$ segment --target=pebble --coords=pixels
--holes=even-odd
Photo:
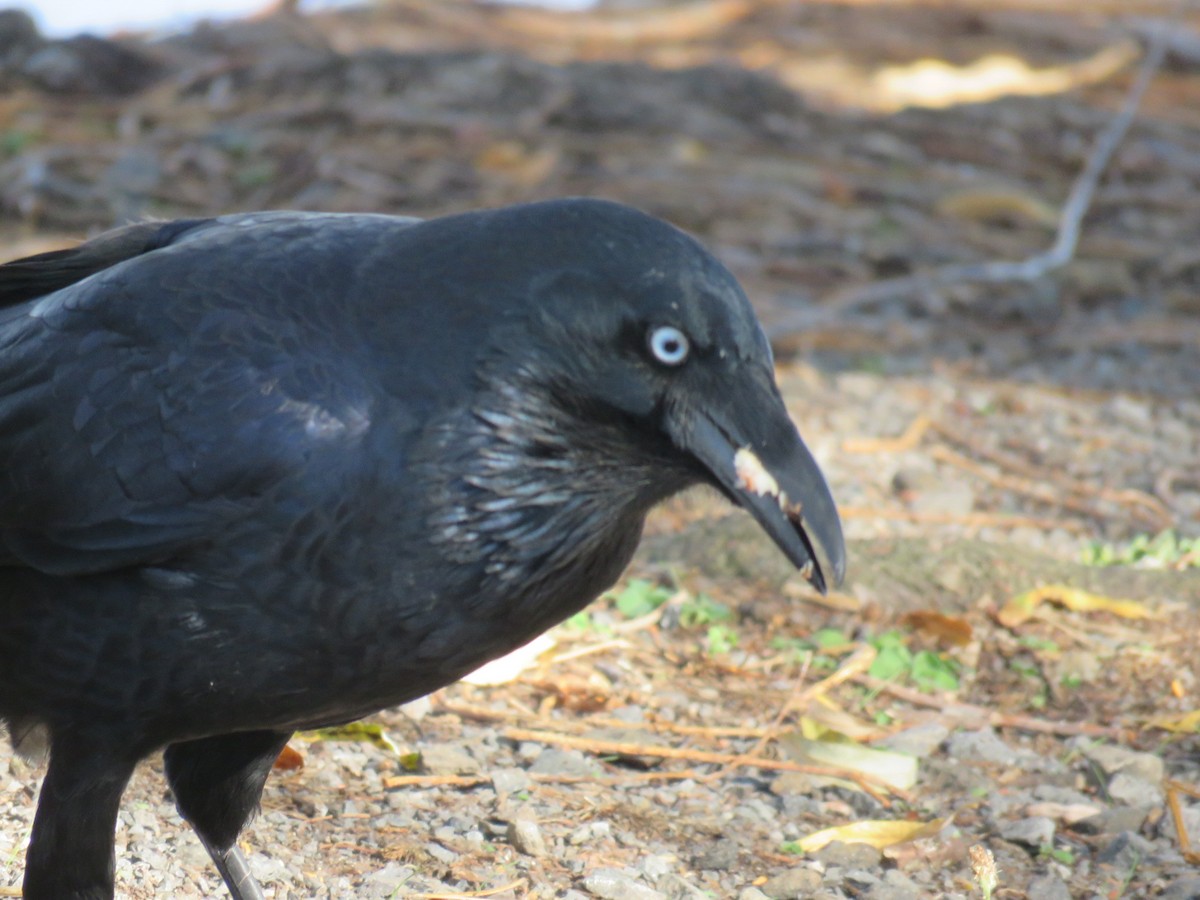
[[[722,838],[713,842],[694,859],[694,865],[696,869],[722,871],[730,869],[738,862],[738,845],[734,840],[727,838]]]
[[[527,790],[531,784],[531,780],[527,771],[519,768],[501,768],[490,771],[493,789],[499,794],[509,794]]]
[[[1105,810],[1099,814],[1078,821],[1075,825],[1075,829],[1084,834],[1114,834],[1127,831],[1137,831],[1145,821],[1153,807],[1116,806]]]
[[[429,842],[425,848],[427,853],[431,856],[444,864],[449,865],[454,863],[460,855],[436,842]]]
[[[520,852],[526,855],[536,857],[543,857],[547,855],[548,851],[545,841],[538,823],[531,818],[521,816],[509,823],[506,836],[509,843]]]
[[[400,887],[412,878],[414,871],[411,867],[393,861],[365,877],[363,886],[358,895],[373,898],[385,898],[394,896]]]
[[[1001,837],[1008,841],[1028,848],[1036,852],[1041,848],[1052,845],[1056,828],[1054,820],[1048,817],[1040,816],[1033,816],[1005,823],[1000,826],[999,832]]]
[[[796,898],[806,897],[821,885],[822,879],[821,874],[811,868],[797,868],[787,870],[771,878],[761,886],[762,892],[772,900],[792,900]]]
[[[464,775],[477,774],[480,770],[479,762],[462,748],[451,744],[431,743],[421,749],[421,761],[424,769],[432,775]]]
[[[633,877],[622,870],[612,869],[598,869],[586,876],[583,883],[585,888],[591,895],[609,900],[667,900],[666,895],[639,882]]]
[[[1123,770],[1117,772],[1108,783],[1107,788],[1109,794],[1113,800],[1131,805],[1136,804],[1150,804],[1159,805],[1165,800],[1159,782],[1149,782],[1133,771]]]
[[[1018,763],[1018,753],[997,736],[992,728],[984,728],[977,731],[959,732],[950,737],[947,746],[947,753],[953,758],[965,761],[981,762],[1014,765]]]
[[[602,767],[594,760],[575,750],[567,750],[556,748],[547,748],[540,751],[529,770],[532,774],[555,775],[564,775],[584,777],[599,777],[602,773]]]
[[[1055,874],[1045,874],[1032,878],[1026,891],[1026,896],[1040,900],[1071,900],[1070,892],[1066,883]]]
[[[1158,896],[1157,900],[1200,900],[1200,877],[1186,876],[1175,881],[1167,886]]]
[[[1077,746],[1083,756],[1098,765],[1105,774],[1111,776],[1121,772],[1135,776],[1150,784],[1160,784],[1164,776],[1164,771],[1162,759],[1152,754],[1135,751],[1115,745],[1081,742]]]
[[[1129,872],[1154,851],[1154,845],[1139,835],[1128,831],[1120,833],[1096,854],[1096,862],[1101,865],[1107,865],[1121,872]]]

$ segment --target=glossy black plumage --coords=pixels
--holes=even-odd
[[[836,580],[845,562],[840,527],[826,484],[782,408],[763,334],[733,277],[691,237],[617,203],[568,199],[420,222],[386,216],[265,213],[132,226],[71,249],[0,266],[0,715],[19,750],[30,752],[48,735],[51,755],[25,869],[27,899],[112,897],[112,832],[121,793],[136,760],[165,747],[167,775],[181,811],[205,841],[235,897],[257,897],[233,841],[256,805],[272,759],[293,730],[349,720],[437,689],[575,612],[612,583],[630,559],[649,507],[687,485],[706,480],[751,511],[780,547],[821,588],[825,581],[805,528],[811,529]]]

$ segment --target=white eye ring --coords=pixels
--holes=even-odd
[[[652,354],[659,362],[669,366],[678,366],[686,360],[690,351],[690,344],[686,335],[680,330],[672,326],[659,326],[652,329],[648,336],[648,343]]]

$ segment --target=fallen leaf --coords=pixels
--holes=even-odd
[[[954,646],[965,646],[973,639],[973,628],[964,618],[950,616],[931,610],[920,610],[909,613],[903,617],[902,622],[915,631],[922,632],[944,643]]]
[[[1013,628],[1022,624],[1031,617],[1035,608],[1043,602],[1051,602],[1075,612],[1108,612],[1123,618],[1134,619],[1147,619],[1156,617],[1154,613],[1138,601],[1112,598],[1061,585],[1045,585],[1018,595],[1009,600],[997,615],[998,621],[1007,628]]]
[[[780,735],[779,742],[789,757],[795,761],[834,766],[870,775],[895,788],[906,790],[916,783],[919,761],[913,756],[888,750],[864,747],[849,741],[809,740],[797,732]]]
[[[906,842],[935,835],[951,822],[952,816],[930,822],[874,820],[863,820],[829,828],[816,832],[796,842],[799,849],[804,852],[814,852],[835,841],[847,843],[864,843],[879,849]]]
[[[1147,720],[1144,727],[1148,729],[1154,728],[1180,734],[1191,734],[1200,733],[1200,710],[1195,710],[1176,716],[1164,716]]]
[[[372,722],[352,722],[339,726],[300,732],[299,736],[306,741],[352,741],[368,743],[397,755],[399,750],[386,733],[382,725]]]

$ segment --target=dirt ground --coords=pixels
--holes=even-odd
[[[553,632],[554,647],[498,685],[455,685],[408,714],[390,710],[357,739],[296,739],[244,841],[268,897],[732,898],[985,897],[970,861],[986,849],[999,867],[997,898],[1200,897],[1200,264],[1200,14],[1193,5],[1155,0],[699,1],[568,14],[446,0],[396,1],[304,16],[287,10],[162,38],[43,40],[19,15],[0,13],[0,255],[7,258],[61,245],[131,218],[285,207],[429,215],[571,193],[627,200],[700,235],[742,279],[776,346],[781,385],[803,434],[828,473],[851,539],[849,583],[829,599],[810,595],[752,523],[708,494],[686,495],[656,513],[630,577],[589,615]],[[141,769],[125,801],[117,836],[118,896],[223,896],[201,848],[176,817],[154,760]],[[1031,278],[985,283],[963,269],[1046,252],[1100,135],[1115,124],[1141,69],[1153,76],[1139,110],[1083,202],[1077,249]],[[0,749],[0,896],[17,894],[40,771],[10,756]],[[900,826],[860,825],[863,842],[807,843],[820,829],[882,819]],[[1139,65],[1153,47],[1165,54],[1152,72]]]

